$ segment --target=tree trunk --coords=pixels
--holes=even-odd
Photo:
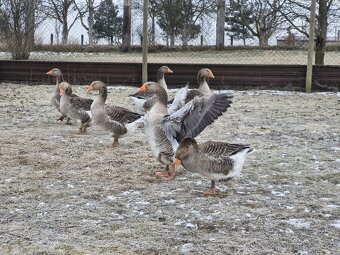
[[[182,33],[182,45],[183,47],[187,47],[188,43],[188,32],[189,34],[188,28],[188,24],[184,24],[184,27]]]
[[[92,46],[93,46],[94,42],[94,32],[93,28],[94,20],[94,11],[93,0],[89,0],[88,5],[89,16],[88,17],[88,27],[89,45]]]
[[[258,36],[259,42],[259,46],[262,47],[268,46],[268,44],[269,38],[264,34]]]
[[[65,12],[63,12],[62,23],[62,43],[63,45],[67,44],[68,40],[68,23],[67,19],[68,15],[67,16],[67,11]]]
[[[155,16],[152,15],[152,18],[151,27],[152,25],[151,30],[151,44],[154,45],[156,44],[155,39]]]
[[[124,4],[123,21],[123,27],[122,46],[122,50],[123,52],[127,52],[129,49],[131,45],[131,0],[124,0]]]
[[[27,40],[27,47],[29,52],[33,49],[34,43],[35,24],[35,14],[36,0],[31,0],[33,1],[29,1],[28,4],[27,22],[25,25],[25,29],[26,29],[25,33],[27,37],[28,38],[24,38]]]
[[[216,47],[219,48],[223,48],[224,46],[224,36],[225,28],[224,30],[225,20],[225,0],[217,0],[217,13],[216,32]]]
[[[325,0],[319,0],[319,15],[317,16],[318,22],[316,37],[315,52],[315,64],[318,65],[324,65],[324,60],[325,50],[327,35],[327,29],[328,25],[327,20],[327,1]]]
[[[174,34],[170,34],[170,47],[173,47],[175,44],[175,35]]]

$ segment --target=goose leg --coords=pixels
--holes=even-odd
[[[70,119],[71,120],[69,117],[66,117],[66,123],[64,124],[71,125]]]
[[[113,142],[111,146],[111,148],[114,148],[118,146],[119,144],[118,137],[116,136],[112,137],[114,138]]]
[[[215,180],[211,180],[211,187],[208,191],[204,192],[204,195],[211,196],[215,196],[217,193],[217,189],[215,187]]]
[[[57,121],[61,121],[62,122],[64,120],[65,116],[63,115],[61,115],[57,120]]]
[[[163,171],[159,171],[155,173],[157,176],[169,179],[173,179],[175,177],[171,178],[172,177],[172,173],[169,172],[170,168],[169,170],[169,165],[166,165],[165,170]]]
[[[77,133],[78,134],[82,134],[86,133],[87,127],[89,127],[89,122],[87,121],[88,122],[82,123],[82,125],[79,129]]]

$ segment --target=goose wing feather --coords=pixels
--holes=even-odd
[[[141,116],[140,114],[133,112],[125,108],[117,106],[113,106],[105,105],[104,109],[106,114],[113,120],[118,122],[125,123],[130,123],[140,118]]]
[[[174,137],[179,142],[185,137],[195,137],[199,134],[209,125],[216,119],[220,116],[230,107],[232,95],[227,93],[211,93],[211,94],[199,97],[196,97],[191,101],[186,104],[179,110],[175,112],[170,115],[163,117],[163,124],[168,135]]]
[[[91,109],[91,104],[93,103],[93,99],[83,98],[78,96],[74,94],[72,94],[72,96],[70,98],[70,102],[72,106],[76,109],[81,109],[86,111],[90,111]]]
[[[225,142],[209,141],[205,142],[200,145],[200,151],[205,154],[219,156],[219,155],[224,156],[230,156],[246,148],[250,148],[250,146],[249,145],[237,144],[233,144]]]

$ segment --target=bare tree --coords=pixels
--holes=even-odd
[[[131,0],[124,0],[123,22],[123,26],[122,43],[122,51],[124,52],[128,51],[131,46]]]
[[[79,3],[75,2],[75,5],[78,11],[80,18],[81,23],[84,28],[88,31],[89,43],[90,46],[94,45],[95,39],[95,35],[93,27],[94,23],[94,12],[96,7],[94,4],[95,0],[85,0],[85,5],[77,4]],[[88,14],[87,21],[87,25],[84,21],[84,18],[87,13]]]
[[[11,53],[13,59],[28,59],[31,51],[34,45],[34,34],[35,30],[42,21],[44,17],[39,12],[38,7],[41,3],[40,0],[25,1],[15,0],[4,0],[0,2],[0,33],[4,39],[6,44],[8,48]]]
[[[332,0],[318,0],[317,13],[316,18],[317,24],[316,28],[315,51],[315,65],[324,65],[324,60],[325,50],[327,38],[327,33],[329,22],[329,20],[339,14],[339,2]],[[310,5],[309,3],[296,0],[284,0],[284,7],[277,11],[279,11],[290,25],[297,31],[309,38],[308,26],[309,28],[309,19]]]
[[[225,27],[224,29],[225,23],[225,0],[217,0],[217,12],[216,31],[216,47],[221,48],[225,47],[224,46],[224,39]]]
[[[77,8],[75,4],[75,0],[46,0],[46,12],[47,16],[59,21],[62,25],[62,44],[67,44],[69,32],[72,27],[80,16],[79,12],[75,12]],[[70,15],[71,13],[75,13],[70,23],[69,21]]]
[[[234,22],[238,23],[248,29],[253,36],[258,38],[260,46],[267,46],[270,37],[276,32],[279,27],[283,24],[284,20],[279,10],[281,9],[283,4],[282,0],[229,0],[229,8],[233,8],[234,12],[238,12],[237,18]],[[251,19],[246,15],[249,13],[249,9],[253,13]],[[253,21],[250,25],[249,20]]]

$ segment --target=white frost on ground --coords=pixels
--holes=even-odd
[[[234,182],[217,182],[218,197],[207,197],[203,194],[210,186],[210,180],[198,174],[190,173],[181,168],[173,181],[165,181],[154,175],[163,167],[152,157],[142,129],[131,137],[122,139],[118,148],[111,150],[106,147],[112,142],[111,135],[92,124],[85,136],[73,135],[79,124],[67,125],[56,122],[58,112],[50,106],[49,99],[54,85],[29,86],[2,83],[0,93],[0,129],[1,133],[0,168],[1,229],[0,246],[2,254],[183,254],[292,254],[301,253],[318,254],[321,250],[335,255],[339,244],[332,236],[338,236],[340,223],[338,218],[340,186],[339,173],[339,97],[333,93],[304,93],[273,91],[233,91],[234,97],[232,107],[211,126],[207,128],[197,137],[197,141],[218,140],[251,144],[257,151],[246,160],[241,178]],[[135,92],[135,88],[109,87],[108,104],[133,108],[128,95]],[[86,94],[85,86],[74,86],[75,92],[84,97],[96,97]]]

